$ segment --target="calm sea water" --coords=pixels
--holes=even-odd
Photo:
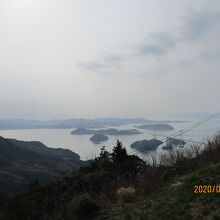
[[[94,144],[88,140],[93,135],[71,135],[70,132],[74,129],[27,129],[23,130],[0,130],[0,136],[7,138],[14,138],[19,140],[32,141],[40,141],[46,145],[50,147],[57,148],[57,147],[69,149],[79,154],[82,159],[89,159],[93,158],[99,154],[101,146],[105,145],[107,150],[111,151],[115,145],[118,138],[126,148],[128,152],[135,152],[129,147],[133,142],[144,139],[149,139],[153,138],[152,131],[148,130],[141,130],[144,134],[125,136],[109,136],[109,140],[100,144]],[[188,140],[203,141],[211,137],[216,134],[220,131],[220,118],[217,118],[183,135],[183,138]],[[170,131],[158,132],[159,134],[167,136],[172,135],[175,133],[192,125],[195,121],[194,122],[182,123],[170,123],[175,129],[174,131]],[[123,129],[134,128],[133,125],[129,125],[125,126],[119,126],[114,128]],[[159,146],[157,151],[162,151],[161,146]],[[158,137],[158,139],[165,139],[162,137]]]

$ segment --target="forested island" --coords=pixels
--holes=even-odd
[[[148,140],[144,139],[145,140],[137,141],[131,144],[131,148],[136,150],[145,152],[148,151],[155,151],[159,145],[163,143],[162,141],[156,139],[152,139]]]
[[[102,142],[107,141],[109,139],[108,136],[107,136],[103,134],[96,134],[92,136],[89,140],[94,143],[97,144],[101,143]]]
[[[172,125],[166,124],[145,124],[141,125],[135,126],[136,128],[143,129],[151,130],[160,131],[167,131],[174,130],[174,127],[170,126]]]

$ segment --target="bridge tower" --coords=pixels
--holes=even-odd
[[[182,145],[183,141],[183,130],[180,130],[179,133],[179,147],[183,147],[183,143]]]
[[[153,139],[157,139],[157,134],[156,130],[153,130]]]

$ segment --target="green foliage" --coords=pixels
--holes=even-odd
[[[115,174],[116,175],[118,175],[126,177],[134,177],[142,172],[144,167],[146,166],[145,162],[138,157],[134,155],[128,155],[126,150],[123,146],[121,142],[118,140],[116,145],[113,149],[113,151],[114,152],[110,153],[104,149],[106,148],[102,146],[100,155],[91,163],[90,172],[92,168],[92,170],[103,169],[107,170]]]
[[[93,216],[97,214],[100,210],[100,207],[87,195],[83,195],[85,196],[82,196],[79,202],[79,204],[77,208],[77,211],[78,215],[84,217],[89,216]]]
[[[125,161],[128,156],[126,149],[125,149],[122,144],[118,139],[117,141],[117,145],[113,148],[113,152],[112,152],[111,156],[113,163],[119,163]]]
[[[208,194],[193,194],[193,186],[196,184],[216,184],[220,182],[220,157],[218,156],[220,152],[220,147],[219,143],[215,141],[215,147],[210,147],[211,151],[206,150],[196,157],[185,158],[184,163],[172,163],[172,166],[164,166],[166,165],[154,166],[146,165],[146,163],[135,155],[128,155],[126,150],[118,140],[111,154],[102,146],[100,155],[92,161],[90,161],[89,166],[83,168],[78,172],[66,177],[62,181],[46,186],[41,186],[35,183],[30,191],[19,195],[0,204],[0,219],[7,220],[36,220],[40,219],[45,220],[52,220],[98,219],[113,219],[117,220],[130,219],[172,220],[199,219],[219,219],[220,198],[218,193]],[[122,203],[117,195],[117,189],[132,187],[135,191],[135,199],[132,199],[130,203]],[[174,159],[167,157],[168,160]]]
[[[220,220],[220,215],[214,215],[213,218],[213,220]]]
[[[106,152],[105,147],[104,145],[101,149],[101,153],[100,153],[99,157],[95,158],[95,159],[92,165],[97,169],[102,169],[100,168],[109,169],[111,165],[111,155],[107,150]]]

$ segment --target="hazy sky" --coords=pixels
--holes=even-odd
[[[0,0],[0,118],[59,118],[112,116],[119,117],[142,117],[151,118],[162,117],[174,113],[210,111],[215,112],[220,110],[220,104],[219,100],[220,88],[220,0],[94,0]]]

